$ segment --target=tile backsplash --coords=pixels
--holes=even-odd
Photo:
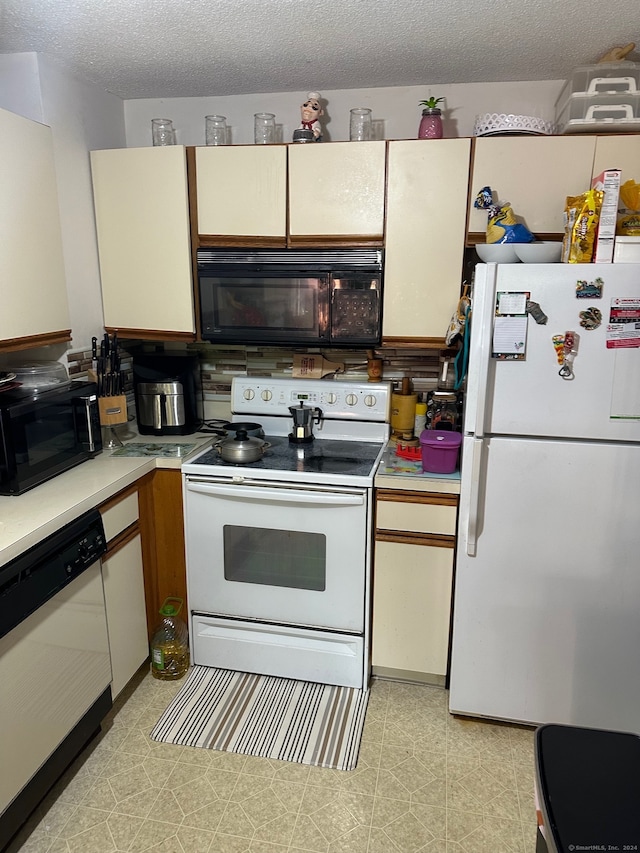
[[[340,370],[334,377],[339,381],[342,376],[359,381],[367,381],[367,359],[372,356],[383,361],[382,380],[390,381],[399,386],[403,378],[410,377],[415,393],[423,394],[436,387],[441,363],[441,353],[431,350],[388,349],[360,350],[315,349],[311,350],[289,349],[280,347],[232,346],[219,347],[207,344],[151,344],[139,341],[123,340],[121,344],[122,365],[126,378],[125,386],[131,413],[133,410],[132,360],[131,351],[140,347],[149,352],[175,349],[199,352],[206,420],[228,416],[231,384],[234,376],[289,377],[293,375],[294,356],[300,353],[321,354],[330,361],[344,364],[344,370]],[[91,350],[71,351],[67,353],[69,372],[73,379],[82,377],[91,368]]]

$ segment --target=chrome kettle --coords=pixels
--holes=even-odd
[[[323,414],[321,409],[306,406],[301,401],[298,407],[288,407],[293,419],[293,430],[289,437],[289,441],[297,443],[308,443],[314,440],[313,429],[313,423],[319,424]]]

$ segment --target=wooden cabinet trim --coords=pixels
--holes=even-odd
[[[199,247],[207,247],[214,248],[218,247],[241,248],[245,248],[249,246],[252,248],[286,248],[286,237],[248,235],[242,236],[232,235],[198,234],[198,243]]]
[[[424,533],[411,532],[407,532],[392,530],[376,529],[375,536],[376,541],[436,547],[454,549],[455,547],[455,537],[453,536]]]
[[[123,531],[113,538],[109,544],[106,552],[102,559],[107,560],[111,558],[130,542],[140,534],[140,527],[138,522],[136,521],[123,530]]]
[[[164,330],[136,329],[118,326],[105,326],[105,330],[110,334],[116,332],[120,338],[135,339],[154,341],[180,342],[191,343],[195,341],[196,337],[195,333]]]
[[[199,282],[197,264],[197,250],[199,245],[198,234],[197,183],[197,177],[195,147],[187,146],[186,153],[187,193],[189,214],[190,242],[194,317],[195,339],[201,340],[200,331],[201,327],[200,314]]]
[[[29,336],[5,339],[0,341],[0,351],[8,352],[29,349],[63,343],[66,343],[72,340],[71,329],[69,329]]]
[[[287,239],[287,245],[290,247],[316,247],[320,248],[327,247],[384,247],[383,235],[327,235],[289,235]]]
[[[441,350],[446,348],[446,341],[444,337],[440,338],[432,337],[410,337],[382,336],[382,347],[398,349],[420,349]]]
[[[411,492],[389,489],[376,489],[376,500],[393,502],[419,504],[445,506],[458,507],[458,496],[453,494],[443,493],[435,493]]]
[[[486,232],[468,232],[466,239],[466,246],[475,246],[476,243],[486,243]],[[562,232],[537,232],[535,235],[536,239],[542,241],[546,240],[551,241],[557,241],[564,236]]]
[[[179,469],[156,469],[139,481],[140,530],[142,537],[143,566],[149,637],[158,622],[158,611],[167,596],[174,596],[184,599],[183,618],[188,621],[188,607],[186,583],[186,565],[182,500],[182,477]]]

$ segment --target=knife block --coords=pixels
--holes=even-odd
[[[116,396],[99,397],[98,399],[100,422],[101,426],[112,426],[124,423],[128,421],[126,395],[118,395]]]

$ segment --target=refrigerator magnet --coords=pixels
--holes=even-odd
[[[548,319],[547,315],[542,310],[539,304],[531,300],[527,300],[526,305],[526,312],[531,315],[535,322],[540,325],[543,325],[547,323]]]
[[[602,278],[598,277],[593,281],[589,282],[585,280],[578,280],[576,284],[576,297],[582,299],[597,299],[602,298],[602,295],[604,283]]]
[[[597,329],[602,324],[602,312],[598,309],[594,307],[590,307],[589,309],[579,312],[580,326],[586,330],[589,331]]]

